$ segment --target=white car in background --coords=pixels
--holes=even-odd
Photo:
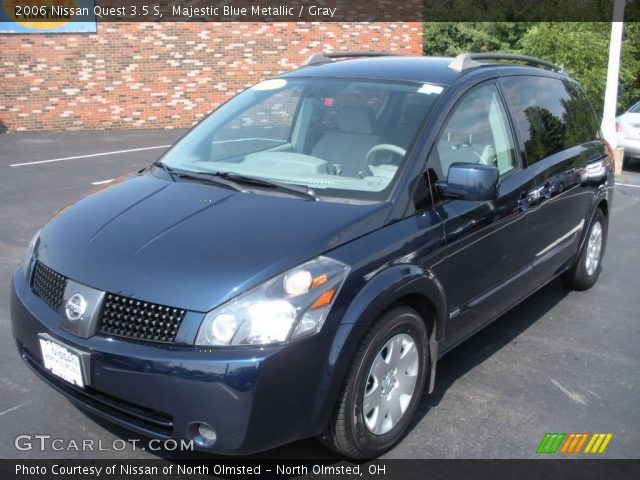
[[[640,158],[640,101],[629,109],[628,111],[616,118],[616,123],[617,145],[624,148],[625,164],[632,158]]]

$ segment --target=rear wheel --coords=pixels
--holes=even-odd
[[[347,375],[337,407],[326,431],[321,440],[325,445],[348,457],[357,458],[369,458],[378,456],[393,447],[401,438],[411,423],[424,387],[429,361],[429,348],[426,328],[423,320],[416,311],[406,306],[391,308],[375,322],[360,345]]]
[[[602,259],[606,244],[608,226],[607,219],[602,210],[598,208],[593,218],[588,231],[586,239],[579,257],[575,265],[568,271],[564,274],[563,279],[566,285],[577,290],[584,290],[588,289],[595,284],[600,274],[602,267]]]

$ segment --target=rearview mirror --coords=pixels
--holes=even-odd
[[[452,163],[449,169],[446,183],[442,181],[436,183],[441,193],[446,197],[472,201],[486,201],[495,199],[498,195],[499,183],[499,172],[497,167],[493,166],[475,163]]]

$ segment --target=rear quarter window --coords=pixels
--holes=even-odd
[[[577,83],[567,81],[564,83],[570,97],[567,107],[572,118],[573,128],[574,132],[568,143],[575,145],[586,143],[600,138],[599,127],[594,109],[583,91]]]
[[[574,83],[553,78],[540,76],[514,76],[503,79],[504,92],[519,133],[524,144],[528,165],[532,164],[562,150],[596,139],[598,135],[598,129],[591,106],[580,88]]]

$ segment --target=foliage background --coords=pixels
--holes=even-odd
[[[606,80],[611,23],[607,22],[440,22],[424,24],[424,53],[428,55],[453,56],[465,52],[490,52],[513,53],[535,56],[563,66],[569,75],[581,83],[599,115],[602,113]],[[625,24],[624,28],[618,96],[618,112],[622,113],[640,99],[640,23],[630,22]]]

